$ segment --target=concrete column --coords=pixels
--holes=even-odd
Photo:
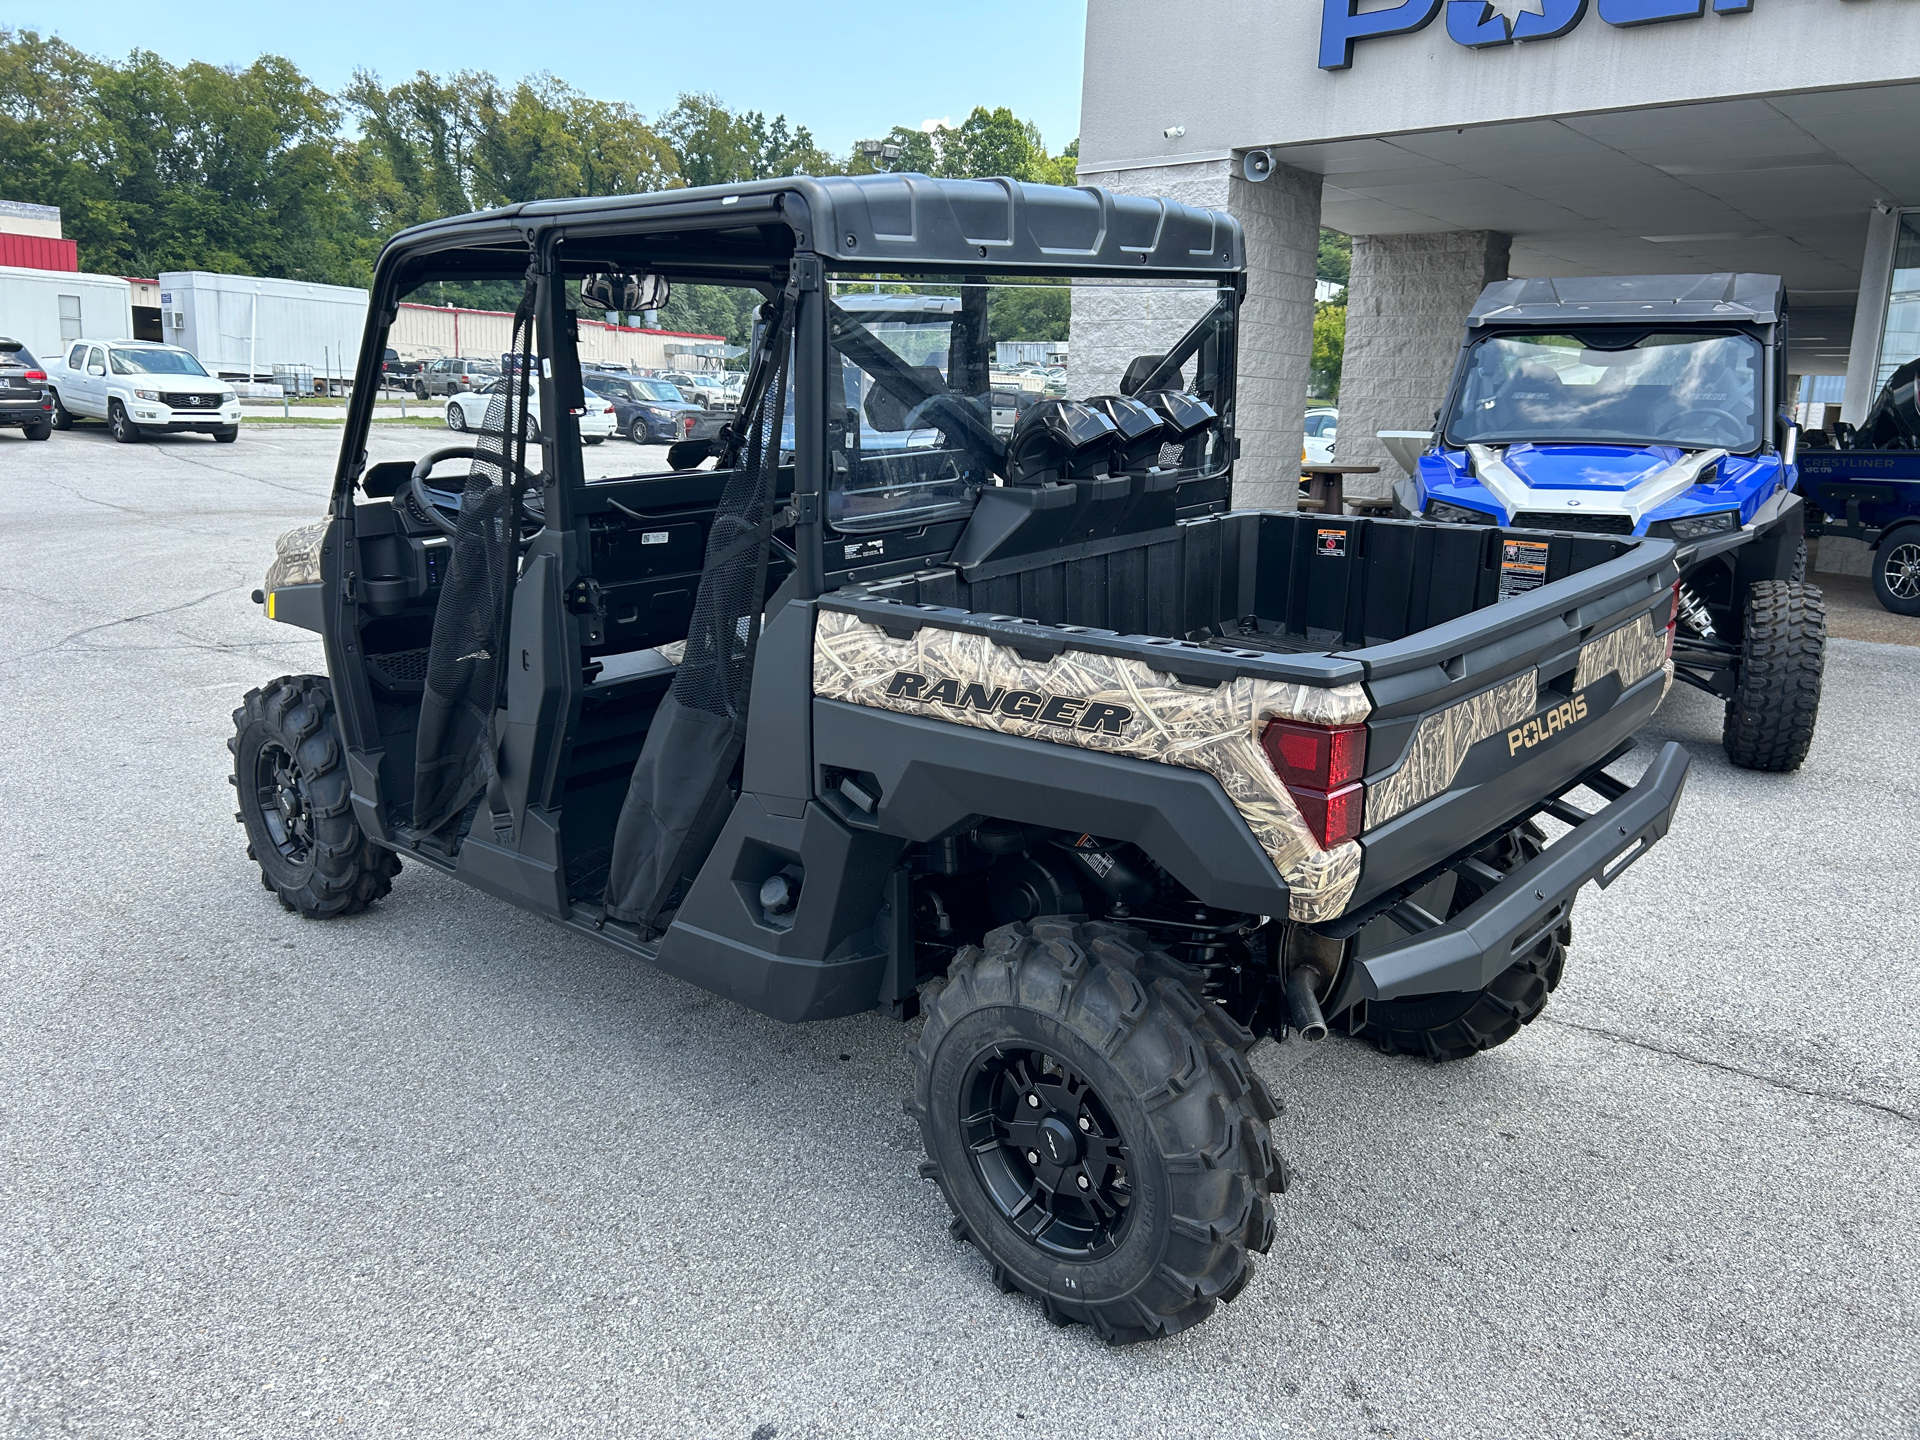
[[[1335,456],[1338,463],[1380,465],[1379,475],[1349,477],[1348,496],[1386,497],[1402,472],[1376,436],[1380,430],[1428,430],[1451,374],[1468,312],[1486,284],[1507,278],[1511,237],[1491,230],[1355,237],[1339,402],[1340,415]]]
[[[1881,208],[1870,210],[1840,419],[1849,424],[1859,425],[1877,397],[1876,373],[1890,298],[1893,265],[1900,224],[1899,212]]]
[[[1247,295],[1241,313],[1235,419],[1240,455],[1235,467],[1234,503],[1244,508],[1295,509],[1309,365],[1320,216],[1321,176],[1277,165],[1268,179],[1257,184],[1244,180],[1237,160],[1225,158],[1186,164],[1081,172],[1080,182],[1121,193],[1158,196],[1233,213],[1244,227],[1249,270]]]

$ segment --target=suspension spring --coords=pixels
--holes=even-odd
[[[1698,637],[1709,640],[1717,638],[1717,632],[1707,608],[1689,583],[1682,581],[1676,586],[1676,599],[1680,617]]]

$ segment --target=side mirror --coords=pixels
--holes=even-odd
[[[663,275],[651,273],[636,276],[619,272],[605,272],[582,277],[579,296],[584,304],[604,311],[633,312],[659,309],[667,304],[671,294],[670,282]]]
[[[89,365],[87,368],[87,374],[96,377],[102,377],[106,375],[106,369],[104,365]]]

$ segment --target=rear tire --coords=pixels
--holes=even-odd
[[[927,1022],[911,1054],[915,1084],[906,1108],[918,1120],[928,1157],[920,1173],[938,1183],[954,1217],[949,1231],[981,1251],[999,1288],[1036,1297],[1054,1324],[1086,1323],[1111,1345],[1170,1335],[1197,1323],[1240,1293],[1253,1272],[1249,1251],[1265,1253],[1276,1233],[1270,1195],[1286,1189],[1286,1171],[1272,1149],[1268,1123],[1277,1111],[1264,1085],[1244,1062],[1254,1037],[1218,1008],[1195,998],[1199,975],[1153,949],[1141,930],[1054,916],[1002,927],[956,956],[945,980],[926,987]]]
[[[73,417],[63,404],[57,391],[53,392],[54,410],[52,421],[52,428],[63,431],[70,431],[73,426]]]
[[[44,421],[40,423],[23,427],[23,434],[28,441],[44,441],[49,439],[53,428],[52,422]]]
[[[1540,1015],[1563,976],[1572,930],[1570,917],[1480,991],[1441,993],[1368,1003],[1361,1014],[1349,1014],[1348,1033],[1371,1042],[1384,1054],[1409,1054],[1440,1063],[1462,1059],[1506,1042]],[[1544,847],[1544,835],[1529,822],[1474,857],[1506,874],[1538,855]],[[1483,890],[1464,875],[1458,878],[1447,918],[1451,918],[1482,897]]]
[[[1907,525],[1894,530],[1882,537],[1874,553],[1873,576],[1875,594],[1882,606],[1892,613],[1910,616],[1920,615],[1920,525]]]
[[[1740,662],[1734,695],[1726,703],[1722,742],[1731,763],[1742,768],[1785,773],[1801,766],[1812,743],[1820,699],[1826,640],[1824,597],[1819,588],[1788,581],[1761,581],[1750,587],[1746,600]]]
[[[319,676],[282,677],[248,694],[233,715],[236,733],[229,743],[239,804],[235,819],[246,829],[248,857],[259,865],[263,886],[276,894],[284,907],[315,919],[355,914],[388,894],[401,866],[397,854],[369,842],[353,814],[343,743],[334,714],[329,681]]]
[[[110,403],[108,422],[110,433],[117,442],[125,444],[138,443],[145,438],[138,426],[133,423],[121,402],[115,400]]]

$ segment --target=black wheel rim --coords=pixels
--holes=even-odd
[[[1920,542],[1905,542],[1894,547],[1887,556],[1882,568],[1882,578],[1887,591],[1897,599],[1906,600],[1920,599]]]
[[[270,741],[262,745],[255,762],[255,797],[265,833],[281,862],[297,870],[310,863],[313,851],[312,812],[302,772],[296,760],[281,745]]]
[[[1124,1239],[1132,1204],[1130,1152],[1107,1104],[1070,1062],[1045,1052],[997,1046],[974,1059],[960,1088],[960,1124],[976,1179],[1000,1215],[1035,1248],[1051,1256],[1086,1261],[1111,1253]]]

